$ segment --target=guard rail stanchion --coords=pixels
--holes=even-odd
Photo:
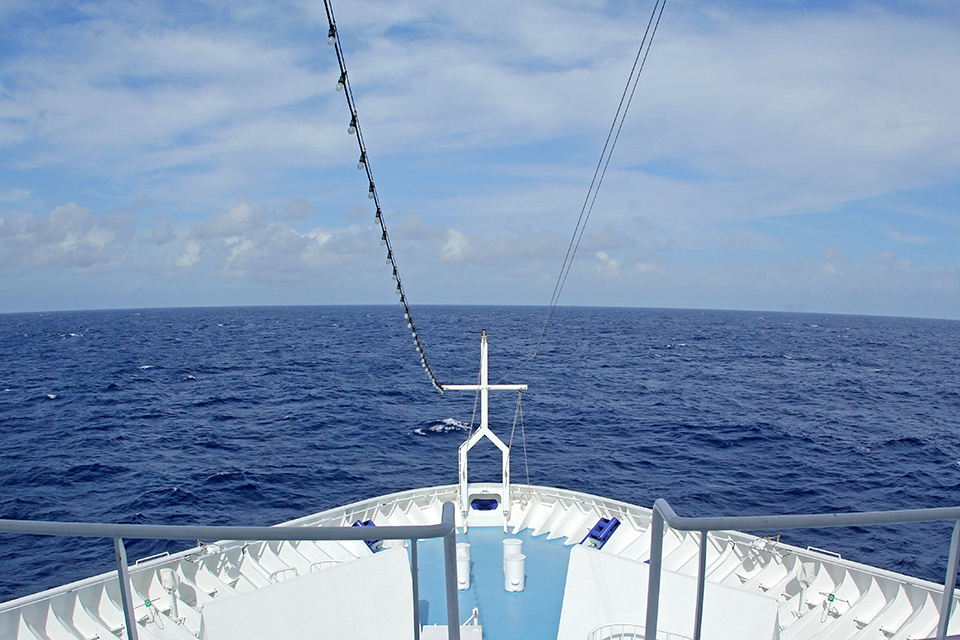
[[[448,640],[460,640],[459,605],[458,601],[459,597],[456,570],[456,544],[455,505],[451,502],[445,502],[443,508],[441,521],[445,524],[449,520],[453,525],[450,530],[444,537],[444,559],[446,583],[447,617]]]
[[[649,562],[649,574],[647,594],[647,605],[645,631],[644,632],[646,640],[656,640],[662,558],[663,537],[664,529],[664,519],[659,507],[661,500],[658,499],[653,505],[651,526],[652,530],[651,547]]]
[[[960,520],[957,520],[953,531],[945,580],[938,627],[937,640],[945,640],[952,606],[958,570],[958,561],[960,561]]]
[[[411,564],[412,582],[413,598],[414,640],[420,640],[420,623],[419,600],[418,558],[418,541],[415,537],[410,540],[411,548]]]
[[[708,535],[706,531],[701,532],[698,570],[697,593],[693,640],[700,640],[701,636],[706,570],[706,563]]]
[[[115,553],[118,569],[118,579],[127,633],[128,640],[138,640],[137,625],[132,599],[131,586],[129,579],[127,558],[122,538],[114,537],[114,543]]]

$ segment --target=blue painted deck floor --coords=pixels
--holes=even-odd
[[[563,538],[547,541],[544,536],[534,538],[528,530],[515,535],[504,534],[502,529],[494,527],[473,527],[465,534],[458,534],[457,541],[471,543],[471,584],[469,590],[459,591],[460,623],[466,622],[475,607],[479,609],[479,619],[486,640],[512,640],[518,638],[529,640],[555,640],[557,636],[570,550],[563,542]],[[419,542],[420,615],[422,625],[446,624],[446,606],[444,597],[442,539],[433,539]],[[517,538],[523,541],[523,553],[526,557],[524,592],[511,593],[504,590],[502,541],[507,538]]]

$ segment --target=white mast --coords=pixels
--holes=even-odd
[[[527,385],[490,385],[488,381],[488,357],[487,334],[485,328],[481,333],[480,385],[444,385],[442,390],[479,390],[481,398],[481,419],[480,426],[459,448],[459,499],[465,526],[469,508],[468,477],[468,452],[485,436],[502,452],[502,470],[503,484],[502,507],[505,529],[510,510],[509,448],[490,430],[488,420],[488,390],[508,390],[521,391],[527,389]]]

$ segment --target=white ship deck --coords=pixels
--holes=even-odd
[[[602,574],[642,573],[650,553],[650,510],[581,493],[515,484],[507,534],[495,523],[496,513],[477,515],[484,527],[468,519],[466,533],[459,529],[458,540],[472,544],[472,586],[459,594],[461,624],[477,609],[483,638],[582,639],[583,598],[573,598],[577,589],[586,594],[618,587]],[[914,639],[934,637],[939,617],[942,586],[742,533],[721,532],[708,536],[706,603],[721,596],[740,603],[738,593],[772,603],[775,621],[773,636],[788,639]],[[362,541],[304,541],[300,542],[222,542],[137,564],[129,569],[140,639],[215,638],[211,629],[203,630],[204,608],[245,593],[314,584],[316,574],[358,560],[352,579],[374,588],[383,578],[362,568],[373,553]],[[0,639],[105,640],[125,635],[117,573],[113,572],[0,605]],[[377,526],[439,523],[442,503],[457,500],[457,485],[398,493],[323,512],[287,524],[302,526],[348,526],[359,520],[372,520]],[[661,631],[691,637],[692,623],[683,609],[692,607],[692,598],[671,596],[668,581],[690,579],[697,574],[699,534],[666,529],[663,549],[664,589],[661,594]],[[422,625],[446,624],[440,539],[419,542],[419,596]],[[571,582],[567,572],[575,563],[571,552],[601,517],[616,517],[622,524],[600,551],[577,546],[581,574],[586,560],[612,562],[616,570],[584,578],[597,584]],[[506,536],[522,538],[527,559],[525,591],[519,593],[504,592],[500,541]],[[602,622],[643,625],[646,602],[638,599],[616,617]],[[736,631],[711,622],[710,608],[705,608],[703,639],[739,637]],[[412,616],[383,630],[381,637],[414,638]],[[470,485],[471,491],[497,491],[498,485]],[[168,587],[174,572],[176,588],[164,589],[165,572]],[[323,601],[309,615],[323,616]],[[750,610],[737,613],[747,619],[756,607],[744,605]],[[363,628],[363,620],[354,620],[353,632]],[[949,634],[958,633],[958,624],[951,620]],[[276,638],[294,637],[277,628]],[[399,602],[413,597],[408,587]],[[350,618],[341,605],[338,616]]]

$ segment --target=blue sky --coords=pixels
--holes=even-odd
[[[0,312],[200,305],[394,303],[394,286],[382,252],[342,93],[333,91],[339,74],[321,2],[6,2],[0,11]],[[560,302],[564,304],[781,310],[960,318],[960,6],[951,2],[700,2],[670,0],[607,176]],[[409,300],[414,304],[546,304],[652,5],[623,1],[419,2],[359,0],[333,6],[373,170]]]

